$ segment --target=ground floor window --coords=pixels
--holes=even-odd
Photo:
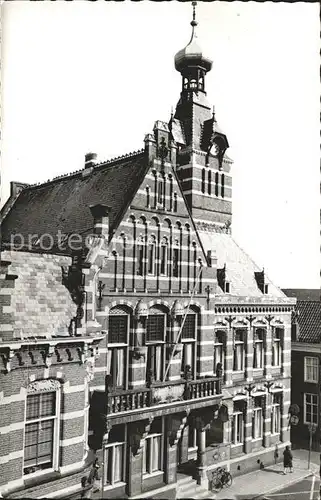
[[[197,447],[197,432],[195,428],[194,429],[192,425],[189,425],[188,430],[188,447],[189,449],[193,449]]]
[[[312,423],[317,424],[318,422],[318,396],[317,394],[305,393],[304,396],[304,423],[307,424]]]
[[[145,438],[143,448],[143,475],[149,475],[162,470],[162,430],[161,419],[155,419],[151,427],[150,432]]]
[[[258,439],[262,438],[263,434],[263,422],[262,403],[261,398],[255,398],[255,406],[253,410],[252,423],[252,438],[254,439]]]
[[[234,404],[232,420],[232,428],[231,443],[235,445],[243,443],[244,439],[244,417],[243,412],[240,405],[237,401]]]
[[[125,450],[125,429],[123,425],[119,425],[112,428],[109,434],[108,444],[105,447],[105,459],[104,461],[106,465],[105,470],[105,485],[114,485],[120,482],[124,481]]]
[[[277,394],[275,394],[274,396],[273,394],[273,399],[271,413],[271,433],[274,434],[279,434],[281,429],[281,395]]]

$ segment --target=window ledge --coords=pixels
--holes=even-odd
[[[273,437],[281,435],[280,434],[280,432],[276,432],[278,433],[271,433],[270,436]]]
[[[50,468],[46,469],[40,470],[30,474],[25,474],[23,477],[24,484],[26,487],[30,487],[36,484],[40,484],[43,482],[48,482],[61,476],[60,473],[52,468]]]
[[[244,442],[242,442],[235,444],[231,444],[231,448],[236,448],[242,446],[244,446]]]
[[[126,486],[126,483],[122,481],[115,483],[111,485],[105,485],[103,486],[103,490],[106,491]]]
[[[164,474],[164,471],[159,471],[161,470],[157,471],[156,471],[152,473],[143,473],[143,479],[147,479],[152,477],[156,477]]]
[[[264,437],[260,437],[258,438],[252,438],[252,442],[257,442],[262,440],[263,438]]]

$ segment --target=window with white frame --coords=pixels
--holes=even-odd
[[[263,415],[262,404],[262,400],[260,397],[256,397],[255,399],[254,397],[254,405],[252,419],[252,438],[254,439],[258,439],[262,438],[263,434]]]
[[[156,245],[155,238],[151,238],[148,243],[147,252],[147,270],[148,274],[154,275],[155,273],[155,253]]]
[[[152,424],[149,434],[145,437],[144,441],[143,450],[143,475],[149,475],[157,472],[162,470],[162,430],[161,419],[155,419]]]
[[[163,238],[160,248],[160,274],[164,276],[168,275],[167,274],[167,270],[168,264],[167,266],[168,260],[168,243],[167,238]]]
[[[281,401],[282,395],[278,393],[277,394],[273,394],[273,397],[271,411],[271,433],[274,434],[279,434],[281,429]]]
[[[47,469],[57,469],[59,458],[59,429],[60,397],[60,385],[58,381],[46,380],[30,384],[26,401],[26,416],[24,444],[24,475],[30,474]],[[39,387],[39,392],[36,391]]]
[[[243,371],[244,369],[244,344],[245,334],[244,330],[236,329],[234,333],[234,347],[233,366],[233,370],[236,371]]]
[[[104,454],[105,452],[105,474],[104,481],[105,485],[112,486],[124,481],[125,452],[125,425],[117,425],[113,426],[109,433],[108,443],[105,447]]]
[[[146,340],[146,345],[148,346],[147,361],[146,370],[147,368],[147,377],[161,382],[164,371],[164,360],[165,338],[166,319],[166,315],[160,311],[156,310],[155,309],[154,314],[151,310],[147,319]]]
[[[319,367],[319,361],[318,357],[311,357],[305,356],[304,359],[304,381],[307,382],[318,383]]]
[[[253,367],[254,369],[258,369],[263,368],[263,359],[264,355],[263,344],[263,338],[264,330],[262,329],[255,329],[254,334],[254,350]]]
[[[273,334],[272,353],[272,366],[281,366],[281,343],[282,333],[284,331],[280,328],[274,328]]]
[[[318,395],[316,394],[308,393],[304,393],[304,423],[307,424],[313,423],[314,424],[318,424]]]
[[[237,445],[243,443],[244,439],[244,422],[243,405],[244,403],[236,401],[235,400],[233,407],[232,423],[231,438],[231,442],[233,445]]]
[[[130,318],[129,314],[113,314],[113,310],[111,310],[109,318],[108,337],[107,366],[107,375],[109,376],[110,384],[113,388],[126,388],[126,382],[128,350],[128,339]]]
[[[222,369],[224,370],[224,343],[225,333],[219,331],[214,333],[214,365],[213,370],[215,375],[217,370],[218,364],[221,364]]]
[[[185,319],[181,334],[181,340],[183,347],[182,355],[181,374],[184,375],[186,371],[186,367],[189,366],[193,377],[195,375],[196,347],[196,337],[197,319],[197,315],[194,313],[188,313]]]

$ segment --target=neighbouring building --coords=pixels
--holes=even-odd
[[[12,190],[14,199],[8,201],[2,224],[3,264],[1,294],[1,359],[0,428],[2,443],[0,449],[0,491],[9,498],[16,498],[23,491],[27,497],[58,496],[75,493],[94,455],[101,463],[103,498],[132,497],[175,498],[179,474],[187,474],[206,490],[211,473],[220,465],[237,475],[272,462],[290,440],[288,414],[291,397],[291,320],[296,300],[285,295],[236,243],[231,234],[232,208],[232,161],[225,152],[229,146],[227,136],[220,128],[206,95],[206,76],[213,64],[197,45],[195,11],[190,43],[175,56],[175,67],[182,75],[182,87],[176,110],[168,122],[156,121],[153,131],[146,135],[144,149],[97,165],[95,154],[87,154],[84,169],[41,184]]]
[[[287,289],[283,291],[290,297],[297,297],[297,302],[295,313],[295,320],[292,327],[292,348],[291,360],[292,368],[291,391],[291,404],[296,405],[299,409],[297,425],[291,426],[291,439],[293,446],[297,447],[308,448],[310,443],[310,432],[309,427],[312,423],[314,427],[314,432],[312,435],[312,449],[316,451],[320,451],[320,443],[321,435],[320,431],[321,411],[321,331],[321,311],[320,290],[292,289]]]

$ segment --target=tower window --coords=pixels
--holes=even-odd
[[[224,198],[224,191],[225,187],[224,185],[225,181],[225,177],[224,174],[222,174],[221,179],[221,197]]]
[[[163,204],[164,202],[165,189],[164,180],[163,178],[160,178],[158,182],[158,202],[159,204]]]
[[[144,251],[144,247],[142,243],[140,243],[137,248],[137,255],[138,263],[137,274],[141,276],[143,276],[143,267]]]
[[[201,187],[202,193],[205,193],[205,169],[203,169],[202,172],[202,182]]]
[[[146,207],[149,208],[150,206],[150,189],[148,185],[146,188]]]
[[[174,212],[177,212],[177,193],[174,193],[174,206],[173,208]]]
[[[208,194],[211,195],[212,185],[212,173],[210,169],[208,172]]]

